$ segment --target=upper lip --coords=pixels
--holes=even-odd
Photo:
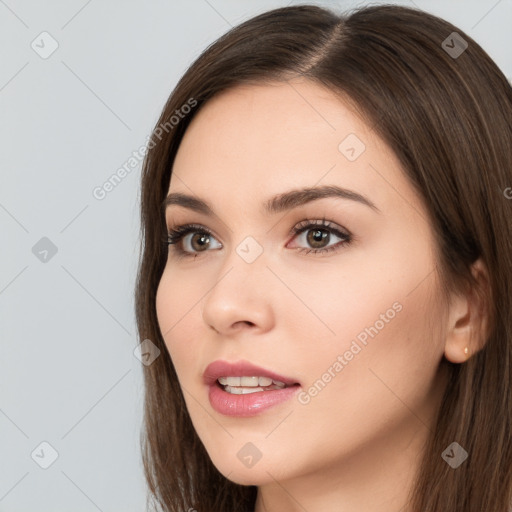
[[[266,369],[252,364],[246,361],[229,362],[222,360],[217,360],[207,366],[203,374],[203,380],[205,384],[210,385],[214,384],[219,377],[240,376],[260,376],[272,378],[274,380],[282,382],[290,386],[299,383],[295,379],[281,375]]]

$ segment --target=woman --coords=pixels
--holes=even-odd
[[[155,128],[144,165],[141,200],[143,247],[135,297],[140,340],[150,339],[162,354],[143,369],[146,387],[143,457],[151,499],[165,511],[311,511],[508,512],[512,499],[512,224],[512,88],[496,65],[475,41],[450,23],[421,11],[395,6],[371,6],[342,17],[317,6],[280,8],[257,16],[226,33],[191,65],[172,93]]]

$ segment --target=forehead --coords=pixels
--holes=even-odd
[[[261,149],[270,150],[272,158],[278,153],[286,153],[289,160],[306,141],[310,145],[317,145],[320,138],[324,140],[324,147],[337,151],[337,142],[343,132],[349,129],[367,139],[367,126],[329,89],[307,80],[297,80],[286,82],[276,82],[269,84],[243,85],[224,91],[206,103],[192,121],[187,130],[181,145],[185,151],[192,137],[194,145],[200,144],[203,149],[217,153],[229,147],[229,154],[236,154],[238,149],[248,155],[258,154],[259,158],[265,158],[266,153],[262,153]]]
[[[242,207],[257,198],[268,197],[292,188],[333,184],[355,190],[369,197],[381,209],[403,207],[420,209],[420,200],[408,182],[395,155],[342,97],[325,87],[306,80],[297,80],[288,82],[256,85],[243,85],[223,92],[206,103],[189,125],[174,160],[169,190],[211,198],[212,203],[230,200]]]

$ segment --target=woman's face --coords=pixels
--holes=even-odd
[[[426,437],[445,382],[438,368],[444,352],[444,309],[440,300],[433,234],[424,205],[405,177],[395,156],[359,117],[327,89],[308,81],[237,87],[209,101],[188,127],[174,162],[169,193],[191,196],[209,204],[213,215],[172,201],[165,212],[168,231],[187,223],[200,225],[169,248],[168,260],[157,291],[157,313],[160,328],[177,373],[192,422],[214,465],[229,479],[242,484],[261,485],[316,474],[355,478],[386,464],[393,473],[407,475]],[[203,374],[209,364],[219,360],[230,363],[247,362],[290,379],[291,388],[251,392],[251,385],[267,386],[268,379],[229,380],[233,387],[229,393],[219,384],[206,385]],[[313,200],[306,193],[266,208],[270,200],[303,189],[316,189],[338,186],[364,198],[331,196]],[[264,371],[240,370],[247,377],[266,376]],[[219,370],[221,376],[236,376],[236,370]]]

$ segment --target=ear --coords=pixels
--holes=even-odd
[[[449,310],[445,349],[445,358],[454,363],[463,363],[472,355],[482,349],[487,341],[489,322],[489,278],[487,268],[480,258],[472,264],[472,273],[478,281],[477,288],[473,287],[465,294],[453,295]],[[468,350],[465,354],[466,346]]]

